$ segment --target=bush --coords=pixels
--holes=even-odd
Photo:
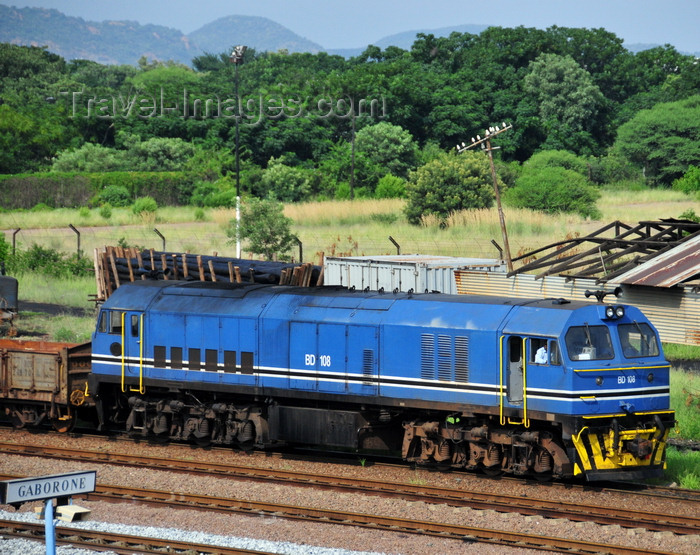
[[[700,192],[700,166],[691,165],[688,169],[684,176],[678,179],[673,182],[673,189],[677,190],[689,195],[694,195]]]
[[[589,217],[595,219],[600,217],[600,213],[595,204],[600,195],[598,191],[581,175],[577,172],[559,167],[546,167],[536,171],[527,171],[516,181],[516,186],[506,191],[504,195],[504,202],[516,207],[529,209],[554,214],[562,212],[577,213],[584,217]]]
[[[111,218],[112,214],[112,208],[110,204],[109,203],[105,203],[100,207],[99,212],[100,215],[103,219],[108,220]]]
[[[158,206],[155,200],[149,196],[137,198],[132,207],[132,211],[135,215],[140,216],[146,214],[154,214],[157,210]]]
[[[196,182],[201,181],[201,176],[195,173],[174,171],[172,172],[117,172],[95,173],[40,173],[34,174],[0,175],[0,206],[9,209],[29,209],[40,203],[53,207],[68,207],[73,208],[87,205],[95,197],[101,200],[100,193],[111,186],[123,187],[128,193],[128,199],[151,195],[160,205],[188,205]],[[109,200],[113,207],[118,205]]]
[[[281,260],[289,259],[287,253],[296,243],[296,238],[291,232],[292,220],[283,214],[283,204],[272,201],[252,198],[242,207],[240,226],[240,240],[247,240],[249,244],[248,248],[251,252],[264,255],[267,260],[273,260],[276,256]],[[236,242],[236,221],[232,219],[226,232],[231,244]]]
[[[524,163],[524,172],[537,171],[551,167],[558,167],[573,171],[587,178],[589,170],[588,165],[585,159],[581,158],[570,152],[562,150],[546,150],[534,154],[529,160]]]
[[[27,251],[18,251],[14,256],[10,256],[7,260],[8,272],[15,275],[29,272],[44,274],[53,277],[65,277],[85,275],[92,269],[92,263],[89,258],[75,254],[69,255],[64,254],[54,249],[46,248],[34,243]]]
[[[459,210],[488,208],[494,203],[493,183],[488,159],[483,153],[470,151],[459,155],[446,153],[412,172],[406,187],[408,201],[405,210],[409,223],[419,225],[424,215],[435,215],[444,225],[449,214]]]
[[[79,209],[79,217],[82,219],[86,219],[90,217],[90,213],[91,213],[89,208],[85,206],[84,206]]]
[[[99,193],[99,201],[102,203],[106,203],[114,207],[128,207],[131,203],[129,192],[126,187],[119,185],[108,185]]]
[[[375,198],[381,199],[382,198],[402,198],[406,196],[406,183],[404,179],[390,174],[387,174],[379,180],[375,192]]]

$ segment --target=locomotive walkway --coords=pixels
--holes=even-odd
[[[662,514],[608,507],[567,503],[542,499],[476,492],[405,483],[363,480],[300,472],[169,458],[163,458],[31,445],[1,442],[0,452],[11,454],[58,458],[76,461],[128,466],[238,479],[282,483],[291,485],[401,498],[407,500],[508,513],[515,513],[576,521],[668,532],[679,534],[700,534],[700,517]],[[225,498],[215,500],[210,497],[177,494],[177,498],[188,498],[187,504],[196,507],[282,516],[289,518],[300,518],[295,511],[301,508],[265,504]],[[151,503],[176,503],[173,493],[144,490],[137,491],[132,488],[116,488],[101,486],[89,498],[98,496],[116,499],[131,497]],[[325,512],[325,516],[308,516],[305,518],[320,518],[328,521],[364,526],[355,515],[349,516],[327,511],[311,510],[313,515]],[[687,515],[698,515],[699,494],[677,502],[687,504]],[[471,535],[465,528],[454,534]],[[423,523],[415,525],[417,529],[423,529]],[[394,523],[385,526],[398,526]]]

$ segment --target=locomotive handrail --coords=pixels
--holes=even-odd
[[[144,315],[142,312],[140,316],[139,335],[139,389],[131,388],[131,391],[137,391],[141,394],[145,394],[145,389],[143,386],[143,329]]]
[[[524,424],[525,428],[529,428],[530,424],[529,420],[527,417],[527,362],[526,343],[526,339],[524,336],[522,340],[522,344],[523,370],[523,416],[522,420],[519,424]]]
[[[126,313],[122,311],[121,316],[121,391],[126,393],[125,378],[125,319]]]
[[[505,335],[501,335],[499,343],[500,343],[499,354],[499,413],[500,417],[499,421],[501,426],[505,425],[506,421],[504,416],[503,395],[503,374],[504,370],[503,366],[503,342],[505,338]]]
[[[139,343],[139,388],[130,388],[129,390],[133,392],[145,393],[145,389],[143,386],[143,325],[144,315],[143,312],[140,316]],[[121,341],[122,345],[121,352],[121,388],[122,392],[126,392],[125,373],[125,365],[126,361],[125,348],[125,344],[126,340],[125,333],[126,326],[125,325],[126,312],[121,312]]]
[[[521,351],[522,355],[523,391],[523,414],[522,419],[518,422],[508,417],[508,424],[523,425],[528,429],[530,425],[529,419],[527,417],[527,381],[526,376],[527,368],[526,339],[524,336],[522,339],[522,347]]]

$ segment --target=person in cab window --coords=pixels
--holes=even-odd
[[[534,362],[537,364],[547,364],[548,360],[548,356],[547,347],[546,343],[536,351],[535,360]]]

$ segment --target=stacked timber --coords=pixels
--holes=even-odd
[[[103,250],[95,249],[95,271],[97,286],[96,302],[104,302],[122,283],[151,279],[224,282],[237,283],[244,282],[303,286],[307,287],[322,285],[323,279],[322,267],[307,263],[300,264],[232,258],[184,253],[177,253],[108,246]]]

